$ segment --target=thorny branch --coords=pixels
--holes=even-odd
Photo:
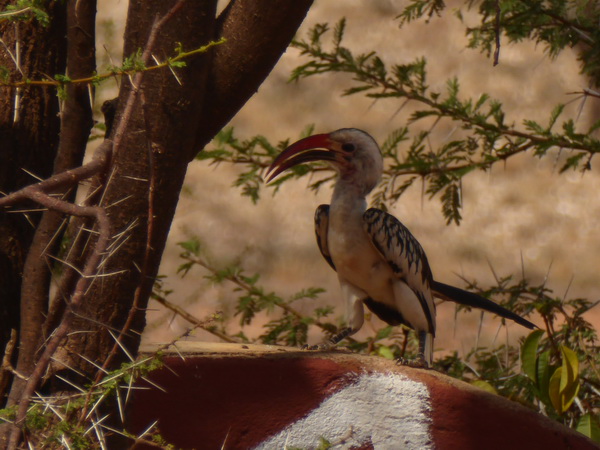
[[[48,311],[49,290],[52,270],[48,258],[54,258],[58,251],[69,221],[63,214],[56,211],[47,210],[42,215],[36,227],[23,267],[21,293],[21,298],[27,299],[27,305],[21,306],[19,355],[16,368],[18,372],[28,375],[33,371],[38,355],[38,351],[44,340],[44,330],[50,330],[58,326],[57,322],[50,324]],[[84,156],[93,122],[92,101],[94,87],[82,85],[70,85],[65,87],[65,98],[61,100],[60,118],[60,133],[54,161],[53,175],[81,166]],[[93,36],[95,31],[95,2],[71,2],[66,6],[67,22],[73,25],[67,27],[66,64],[66,72],[75,77],[92,75],[96,70],[95,48]],[[73,202],[77,190],[73,185],[65,188],[53,190],[54,196],[68,202]],[[15,380],[11,387],[10,396],[13,401],[19,398],[25,385],[25,381]],[[61,318],[63,309],[56,317]]]
[[[36,201],[43,198],[43,195],[56,189],[74,186],[81,181],[89,178],[99,173],[105,169],[110,157],[112,151],[113,143],[107,140],[98,148],[92,160],[88,164],[53,176],[36,184],[28,186],[20,190],[0,198],[0,207],[12,206],[25,200],[30,199]],[[70,214],[67,210],[62,212]]]
[[[148,269],[149,257],[152,250],[151,243],[153,238],[154,218],[154,210],[153,212],[155,186],[156,181],[155,177],[152,148],[148,148],[149,176],[150,183],[148,191],[148,220],[146,238],[146,250],[141,271],[141,278],[134,295],[134,299],[127,318],[111,351],[104,363],[102,369],[98,371],[95,381],[97,383],[102,376],[103,370],[108,367],[117,353],[124,335],[128,332],[138,311],[138,307]],[[157,17],[151,29],[142,58],[144,64],[148,64],[152,57],[152,53],[158,34],[161,29],[183,6],[186,0],[180,0],[160,21]],[[125,109],[125,113],[132,110],[138,93],[145,104],[143,92],[138,89],[141,85],[143,77],[143,72],[137,72],[131,84],[131,92]],[[125,125],[125,121],[121,121],[115,133],[115,139],[122,139]]]
[[[223,333],[209,326],[209,321],[205,320],[200,320],[177,305],[170,302],[164,297],[155,293],[152,298],[165,307],[180,316],[187,321],[191,323],[196,327],[200,328],[227,342],[233,343],[237,343],[238,341]]]
[[[255,293],[255,288],[241,277],[239,275],[232,273],[228,273],[222,278],[226,279],[234,284],[244,291],[250,293]],[[187,254],[183,254],[181,257],[191,263],[196,264],[206,269],[214,275],[219,275],[219,271],[205,260],[198,257],[193,257]],[[287,313],[299,319],[304,319],[305,316],[288,304],[283,301],[278,301],[273,303]],[[331,333],[331,327],[316,319],[312,322],[318,327],[327,333]],[[354,342],[353,338],[349,337],[348,336],[347,341]]]
[[[140,281],[135,291],[132,304],[125,322],[119,333],[111,350],[98,371],[94,380],[94,385],[100,382],[104,374],[121,347],[123,338],[127,335],[138,311],[140,301],[149,268],[150,255],[152,248],[151,244],[154,236],[154,199],[156,180],[154,168],[154,158],[152,149],[148,143],[149,186],[148,191],[148,219],[146,237],[146,249],[140,273]],[[152,52],[160,30],[183,6],[186,0],[179,0],[168,13],[159,20],[158,16],[151,28],[142,58],[143,63],[146,67],[152,59]],[[131,89],[123,117],[129,117],[139,94],[142,102],[141,111],[145,111],[143,105],[146,104],[144,93],[140,89],[143,79],[144,72],[139,70],[131,81]],[[122,119],[115,133],[115,140],[121,140],[125,129],[126,121]],[[86,411],[85,407],[81,414],[84,418]],[[210,48],[206,45],[205,49]]]
[[[69,331],[72,320],[82,304],[85,293],[97,274],[97,269],[108,245],[110,238],[110,224],[106,212],[103,208],[95,206],[84,207],[68,203],[50,196],[34,185],[23,189],[25,197],[43,205],[49,209],[81,217],[89,217],[95,219],[98,229],[98,239],[93,251],[85,265],[81,276],[77,283],[71,300],[59,326],[48,341],[45,348],[27,382],[19,400],[15,421],[9,439],[8,450],[16,449],[21,435],[21,426],[25,418],[33,394],[46,370],[53,355]],[[111,147],[110,141],[105,141],[107,150]]]
[[[149,61],[144,60],[144,67],[137,67],[133,69],[120,69],[116,68],[108,72],[96,75],[92,77],[85,77],[77,79],[73,79],[63,78],[55,80],[51,79],[45,80],[29,80],[12,82],[0,80],[0,88],[4,87],[13,88],[24,88],[33,86],[40,87],[53,87],[60,88],[66,85],[94,85],[117,76],[131,76],[137,73],[158,70],[175,67],[179,63],[192,56],[200,53],[204,53],[214,46],[219,45],[224,43],[226,39],[222,38],[219,40],[210,42],[206,45],[186,52],[179,52],[176,56],[169,58],[164,62],[153,65],[149,65]]]
[[[501,28],[500,30],[501,24],[501,13],[500,0],[496,0],[496,5],[495,28],[495,47],[493,59],[493,67],[499,64],[500,49],[501,45],[500,38]]]
[[[105,140],[97,150],[93,160],[89,164],[61,173],[34,185],[29,186],[0,199],[0,206],[11,206],[23,200],[29,199],[42,205],[49,209],[77,217],[87,217],[95,220],[98,230],[98,237],[94,247],[75,286],[72,297],[59,325],[48,340],[45,348],[27,382],[19,400],[16,416],[8,441],[8,450],[16,449],[21,436],[21,429],[34,392],[47,369],[53,355],[70,330],[72,321],[82,304],[85,293],[96,278],[98,270],[110,241],[110,223],[105,209],[98,206],[81,206],[69,203],[49,195],[52,190],[68,186],[72,186],[107,169],[113,151],[118,151],[122,138],[129,123],[142,81],[143,73],[138,71],[133,78],[131,90],[120,122],[115,132],[114,141]],[[161,19],[157,19],[152,27],[142,58],[145,64],[150,62],[153,48],[160,30],[183,6],[186,0],[179,0]],[[129,319],[120,334],[119,340],[131,323]],[[149,220],[149,231],[151,231],[151,220]],[[134,304],[131,310],[136,310]]]
[[[15,370],[11,363],[11,359],[17,342],[17,333],[15,329],[11,329],[11,334],[10,339],[7,343],[5,347],[4,353],[0,367],[0,388],[1,388],[8,383],[7,373],[12,373],[17,376],[20,376]]]

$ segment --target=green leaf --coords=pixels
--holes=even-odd
[[[0,68],[0,81],[4,82],[8,82],[10,78],[11,73],[8,67],[1,65]]]
[[[566,376],[566,378],[561,379],[560,391],[563,392],[568,389],[570,384],[576,381],[578,382],[579,372],[579,362],[576,354],[572,350],[565,346],[561,346],[561,351],[563,358],[563,362],[562,367]]]
[[[397,147],[399,143],[408,139],[409,131],[407,127],[402,127],[404,128],[397,129],[390,133],[382,145],[381,150],[384,155],[388,154],[392,155],[392,153]]]
[[[541,135],[545,135],[546,131],[543,127],[536,122],[532,120],[524,120],[523,122],[526,128],[531,131],[535,133]]]
[[[378,340],[384,339],[389,337],[393,330],[393,326],[388,326],[378,330],[375,339]]]
[[[214,150],[203,150],[198,153],[195,158],[197,160],[212,160],[219,161],[232,156],[233,154],[232,152],[222,149],[216,149]]]
[[[591,414],[592,413],[587,413],[581,417],[576,427],[577,431],[583,434],[591,439],[596,443],[600,443],[600,428],[597,417]]]
[[[195,264],[194,262],[190,261],[191,262],[184,263],[179,266],[178,267],[176,272],[179,274],[182,274],[182,277],[186,275],[192,268]]]
[[[587,132],[588,135],[592,134],[593,132],[599,129],[600,129],[600,120],[595,121],[590,127]]]
[[[539,355],[536,367],[536,385],[538,389],[540,396],[540,400],[546,404],[551,406],[551,402],[548,394],[549,390],[550,379],[551,373],[552,368],[549,363],[550,355],[550,351],[545,351]]]
[[[319,442],[319,446],[318,444],[317,450],[327,450],[331,448],[332,446],[332,445],[326,438],[322,437],[320,437]]]
[[[483,380],[475,380],[471,382],[472,385],[480,388],[486,391],[494,394],[498,394],[498,393],[494,387],[488,382]]]
[[[200,241],[196,238],[191,238],[190,240],[186,241],[178,242],[177,244],[185,250],[194,255],[198,256],[200,252],[201,246],[201,245]]]
[[[579,362],[575,353],[565,346],[561,346],[562,360],[562,365],[554,371],[549,384],[549,396],[555,410],[561,415],[568,410],[573,402],[579,391],[580,386],[579,379]]]
[[[563,165],[560,169],[559,173],[563,173],[568,170],[570,169],[574,169],[574,170],[578,168],[581,161],[583,159],[587,156],[588,156],[587,153],[581,152],[573,155],[567,158],[567,159]]]
[[[446,219],[446,224],[448,225],[452,222],[459,226],[462,217],[460,213],[461,205],[461,189],[459,183],[451,183],[446,188],[441,197],[443,214]]]
[[[378,346],[377,352],[379,355],[385,358],[390,360],[394,360],[395,358],[393,351],[387,346],[383,346],[383,345],[379,347]]]
[[[339,22],[335,25],[334,30],[333,46],[338,49],[343,39],[346,24],[346,20],[347,19],[343,18],[339,20]]]
[[[535,330],[528,336],[522,346],[521,353],[521,358],[522,370],[533,382],[537,384],[537,374],[536,370],[537,356],[537,352],[540,339],[545,332],[542,330]]]
[[[484,93],[482,94],[481,94],[473,109],[475,111],[479,110],[482,105],[487,102],[490,98],[488,94]]]
[[[547,129],[548,132],[552,129],[556,122],[556,121],[563,111],[565,105],[561,104],[560,104],[555,107],[551,113],[551,115]]]
[[[558,367],[554,372],[550,379],[548,392],[551,403],[555,410],[560,414],[564,413],[563,405],[561,401],[560,390],[560,382],[562,374],[562,367]]]
[[[367,85],[363,85],[361,86],[357,86],[350,88],[347,89],[343,91],[342,96],[347,96],[355,94],[364,91],[368,90],[373,88],[373,86]]]
[[[69,76],[61,74],[56,74],[54,77],[56,81],[58,81],[62,83],[68,83],[72,82],[72,80]]]

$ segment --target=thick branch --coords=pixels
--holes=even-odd
[[[65,377],[89,384],[99,368],[87,362],[103,356],[99,362],[113,367],[127,357],[122,349],[135,353],[144,324],[145,310],[187,165],[187,159],[197,127],[209,57],[211,50],[206,55],[198,52],[186,59],[187,67],[168,70],[142,71],[123,81],[112,134],[116,145],[109,176],[103,186],[97,186],[102,195],[95,195],[96,200],[109,209],[112,227],[116,234],[110,249],[111,255],[102,266],[102,270],[120,274],[102,283],[92,285],[82,314],[73,323],[74,328],[90,331],[85,334],[71,334],[55,358],[62,364],[52,365],[51,372],[71,367],[79,372],[64,370]],[[213,34],[216,4],[175,1],[153,2],[134,0],[130,2],[126,32],[125,55],[142,49],[146,64],[152,61],[164,61],[178,44],[187,49],[207,48]],[[72,290],[70,283],[66,288],[60,287],[58,301],[63,303]],[[182,10],[174,15],[173,5]],[[122,346],[115,346],[115,338],[121,342]],[[117,334],[106,331],[116,330]]]
[[[226,38],[226,43],[215,48],[212,67],[209,76],[206,92],[206,99],[202,113],[203,121],[198,131],[194,153],[189,155],[190,160],[194,157],[196,152],[204,147],[221,128],[223,128],[256,91],[281,57],[312,4],[312,0],[298,0],[287,2],[279,2],[276,7],[265,7],[263,3],[252,0],[232,0],[218,18],[216,38]]]
[[[149,183],[148,192],[148,219],[146,237],[146,251],[144,255],[141,270],[141,277],[144,281],[148,276],[150,261],[150,250],[152,246],[152,241],[154,237],[154,211],[156,183],[156,173],[154,165],[154,156],[149,142],[148,144]],[[97,374],[95,381],[97,383],[104,372],[111,364],[119,349],[122,345],[122,341],[124,337],[129,331],[139,311],[139,307],[145,283],[141,282],[135,290],[133,301],[125,322],[113,347],[104,362],[102,368]],[[183,6],[186,0],[179,0],[170,11],[159,20],[157,19],[153,25],[144,51],[143,58],[145,65],[149,64],[152,54],[152,50],[158,35],[161,29]],[[133,107],[135,96],[138,92],[137,86],[140,86],[142,82],[143,72],[138,72],[134,79],[132,93],[129,98],[127,107]],[[142,102],[142,109],[147,130],[151,128],[148,118],[145,113],[146,99],[143,90],[140,94]],[[115,136],[121,138],[123,120],[120,121]]]
[[[106,140],[98,149],[92,161],[84,166],[58,174],[45,181],[24,188],[0,199],[0,206],[11,206],[21,201],[30,200],[43,206],[50,210],[69,215],[94,218],[97,223],[99,230],[99,237],[93,252],[85,265],[82,275],[77,284],[70,305],[70,309],[48,343],[41,357],[35,362],[35,366],[24,386],[20,383],[11,392],[10,404],[18,404],[17,416],[15,422],[19,426],[13,426],[8,443],[8,449],[16,448],[20,437],[20,423],[24,420],[31,398],[43,375],[46,371],[52,356],[70,329],[70,323],[74,313],[80,308],[83,296],[97,271],[99,262],[107,247],[110,234],[110,228],[107,215],[104,208],[80,206],[66,202],[58,198],[50,196],[48,192],[57,187],[75,186],[78,182],[90,177],[106,168],[112,148],[112,141]]]
[[[38,193],[49,193],[53,192],[57,189],[75,186],[81,181],[89,178],[99,173],[105,168],[108,162],[112,148],[112,142],[107,140],[101,145],[96,152],[93,159],[88,164],[53,176],[36,184],[28,186],[20,190],[0,198],[0,207],[14,206],[14,205],[24,201],[30,199]]]
[[[82,175],[94,175],[100,171],[89,172],[89,167],[102,158],[96,157],[93,162],[85,166],[56,175],[49,179],[0,199],[0,206],[13,204],[23,199],[28,198],[52,210],[79,217],[93,218],[97,223],[99,235],[84,267],[83,272],[76,285],[68,307],[58,327],[54,331],[27,382],[20,398],[14,427],[9,438],[9,449],[16,448],[21,434],[20,428],[25,417],[31,398],[43,375],[46,371],[51,358],[70,330],[75,317],[79,315],[83,297],[93,280],[98,274],[99,264],[108,246],[110,235],[110,226],[105,209],[97,206],[77,206],[49,196],[46,192],[74,181],[78,181]],[[138,72],[134,78],[125,108],[114,134],[114,146],[117,151],[129,123],[143,79],[143,72]],[[160,20],[156,20],[151,30],[143,57],[146,62],[150,61],[154,44],[160,30],[184,4],[186,0],[180,0]],[[112,148],[112,141],[105,140],[97,154],[103,156],[108,153],[105,149]]]
[[[22,89],[1,89],[0,94],[0,193],[13,192],[33,182],[31,174],[44,178],[51,175],[58,145],[59,127],[59,107],[57,95],[46,88],[32,90]],[[44,7],[53,20],[45,27],[35,20],[0,20],[0,66],[9,71],[12,76],[35,78],[45,74],[63,73],[65,69],[66,41],[65,1],[44,2]],[[21,286],[25,260],[34,234],[34,228],[42,217],[40,212],[29,212],[21,214],[0,214],[0,353],[4,349],[12,329],[19,330],[21,321],[20,312]],[[0,385],[0,408],[5,406],[7,392]],[[0,0],[0,10],[6,10],[8,6],[16,3],[11,0]],[[0,424],[0,448],[7,442]],[[13,355],[12,364],[17,361],[19,343]]]
[[[109,136],[114,139],[113,153],[116,153],[121,146],[125,132],[130,125],[134,108],[140,92],[140,87],[144,77],[144,71],[138,71],[133,74],[131,86],[119,121],[114,126],[111,119],[111,128],[115,129],[114,136]],[[48,335],[64,310],[66,300],[78,274],[71,267],[67,267],[53,300],[52,305],[45,328]],[[150,65],[153,48],[160,30],[184,4],[186,0],[179,0],[171,10],[160,19],[156,19],[151,30],[144,48],[142,60],[146,66]],[[96,179],[93,184],[94,188],[92,193],[86,200],[86,204],[93,204],[95,200],[101,197],[101,193],[107,188],[105,180]],[[75,255],[70,262],[75,262],[83,251],[86,242],[79,234],[71,246],[71,254]],[[82,220],[74,225],[77,230],[82,229],[86,222]]]
[[[62,225],[65,217],[57,211],[45,211],[37,228],[24,265],[21,293],[21,323],[19,353],[17,371],[27,376],[31,373],[36,363],[36,353],[43,340],[42,333],[44,320],[47,315],[50,280],[51,273],[46,255],[52,255],[58,249],[64,229]],[[61,113],[61,125],[59,146],[53,173],[58,174],[81,165],[85,151],[89,134],[93,124],[91,102],[92,87],[71,85],[66,88],[66,96]],[[69,76],[78,77],[92,75],[95,70],[95,24],[96,2],[92,0],[85,2],[67,2],[67,72]],[[11,390],[10,399],[18,399],[24,386],[23,381],[15,380]],[[73,185],[57,191],[67,200],[73,200],[76,190]]]

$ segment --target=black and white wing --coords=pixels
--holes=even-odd
[[[431,270],[423,249],[416,239],[404,225],[393,216],[379,209],[370,208],[363,215],[364,229],[370,238],[374,246],[391,268],[395,277],[405,283],[415,295],[420,303],[420,307],[426,319],[428,326],[427,332],[435,336],[435,306],[431,290],[431,286],[433,282]]]
[[[336,270],[330,252],[329,254],[328,241],[329,211],[329,205],[323,204],[316,209],[315,216],[315,231],[317,243],[321,253],[324,258],[333,269]]]

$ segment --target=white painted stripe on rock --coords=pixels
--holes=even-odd
[[[371,443],[375,449],[413,449],[424,450],[433,448],[430,432],[430,414],[431,408],[429,392],[425,385],[398,374],[365,374],[358,377],[355,382],[330,396],[305,417],[287,427],[276,435],[261,443],[256,449],[280,449],[294,447],[308,449],[318,447],[323,437],[337,449],[346,449]]]

